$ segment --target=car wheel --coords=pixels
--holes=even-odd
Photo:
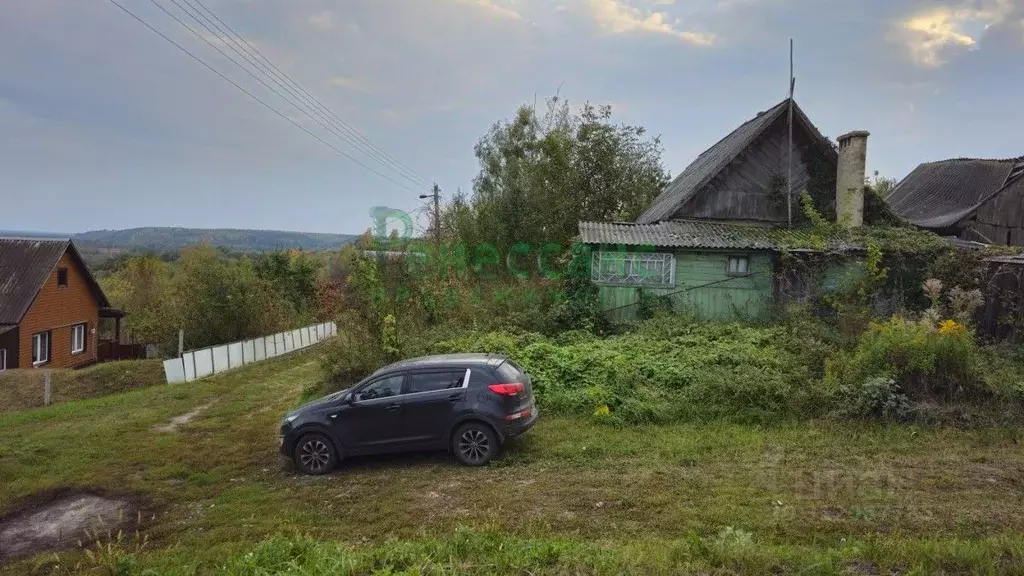
[[[299,470],[305,474],[316,475],[325,474],[333,470],[337,463],[337,455],[332,442],[324,434],[314,433],[303,436],[296,445],[294,456],[295,463]]]
[[[470,466],[482,466],[491,460],[498,452],[499,448],[496,435],[490,427],[482,423],[470,422],[460,427],[453,436],[452,443],[452,451],[458,461],[462,464]]]

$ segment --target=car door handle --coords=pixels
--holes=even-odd
[[[449,402],[453,402],[452,403],[460,401],[462,398],[462,394],[453,394],[448,397]]]
[[[389,412],[395,412],[399,409],[400,405],[396,403],[397,404],[392,404],[385,407],[385,409]]]

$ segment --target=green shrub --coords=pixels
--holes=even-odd
[[[899,387],[893,379],[884,377],[870,377],[856,384],[842,386],[840,390],[840,415],[849,418],[876,418],[901,420],[907,417],[911,410],[910,402],[906,395],[901,392]]]
[[[601,339],[574,331],[554,339],[533,333],[470,333],[431,344],[427,353],[472,352],[505,353],[520,362],[531,375],[536,398],[543,409],[556,413],[590,416],[600,409],[602,422],[630,424],[720,420],[761,423],[821,412],[822,404],[821,388],[815,385],[796,351],[800,346],[784,329],[751,327],[734,324],[688,323],[677,317],[664,317],[640,324],[632,333]]]
[[[938,329],[928,321],[910,321],[897,316],[882,324],[872,324],[862,336],[858,345],[852,354],[843,355],[829,365],[829,378],[835,384],[857,387],[868,378],[879,376],[891,377],[911,400],[921,401],[938,399],[948,401],[981,394],[984,390],[978,369],[978,350],[972,331],[953,321],[945,321]]]
[[[339,322],[337,335],[324,343],[320,359],[320,363],[326,387],[324,393],[348,387],[372,373],[385,364],[385,354],[381,347],[381,341],[374,335]]]

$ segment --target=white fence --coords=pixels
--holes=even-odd
[[[182,357],[164,361],[164,369],[167,383],[189,382],[256,362],[306,348],[336,334],[336,325],[332,321],[263,337],[187,352]]]

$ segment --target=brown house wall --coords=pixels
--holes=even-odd
[[[65,252],[41,289],[19,325],[19,363],[22,368],[32,367],[32,335],[46,331],[51,331],[50,360],[46,366],[57,368],[72,367],[95,362],[97,347],[97,335],[94,331],[98,325],[99,303],[91,290],[83,270],[69,254]],[[71,354],[72,325],[87,322],[85,351],[77,354]],[[58,268],[68,268],[68,284],[65,288],[58,285]]]

